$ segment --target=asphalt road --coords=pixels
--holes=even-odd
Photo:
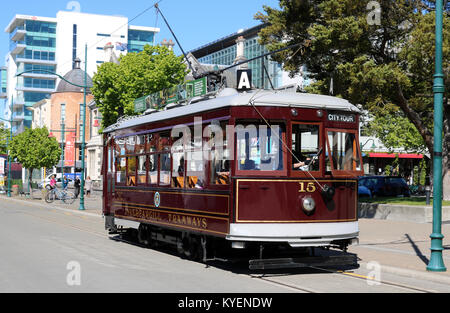
[[[403,278],[385,274],[381,281],[377,281],[377,275],[372,275],[377,268],[364,266],[357,270],[348,272],[330,271],[319,269],[304,269],[266,273],[251,273],[243,265],[215,264],[207,266],[180,258],[174,253],[149,249],[111,239],[104,229],[103,218],[98,215],[49,207],[43,202],[30,203],[2,198],[0,202],[0,292],[41,292],[76,293],[81,292],[98,293],[121,292],[178,293],[314,293],[342,292],[346,293],[365,292],[369,293],[442,292],[450,290],[448,285]]]

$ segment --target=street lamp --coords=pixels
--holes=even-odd
[[[376,148],[375,141],[375,139],[371,138],[369,138],[365,143],[360,146],[360,150],[362,151],[364,147],[369,141],[373,141],[371,148],[373,150],[377,149]]]
[[[60,75],[50,71],[44,70],[39,70],[40,73],[44,72],[49,74],[58,76],[59,78],[72,85],[78,87],[83,88],[84,97],[83,108],[83,118],[82,122],[81,141],[82,146],[81,147],[82,166],[81,179],[81,184],[80,203],[79,210],[85,210],[84,202],[85,170],[85,146],[86,112],[86,104],[87,88],[90,88],[90,86],[87,86],[87,43],[85,46],[85,66],[84,81],[84,85],[79,85],[69,81]],[[19,73],[14,76],[18,77],[26,73],[33,73],[33,70],[30,70]]]
[[[444,82],[444,78],[442,62],[443,58],[443,0],[436,0],[436,27],[435,70],[433,91],[434,95],[434,139],[433,174],[434,183],[433,192],[433,232],[430,236],[431,240],[431,254],[429,263],[427,267],[428,271],[442,272],[446,271],[442,256],[443,246],[442,244],[444,236],[442,234],[442,152],[443,142],[442,138],[443,126],[443,97],[445,89]]]

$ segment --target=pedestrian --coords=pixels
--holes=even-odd
[[[50,189],[55,189],[56,187],[56,175],[53,175],[50,181]]]
[[[68,180],[67,176],[64,176],[63,183],[63,189],[66,190],[68,186],[69,181]]]
[[[80,188],[81,184],[80,180],[77,175],[74,182],[75,192],[75,197],[78,198],[78,196],[80,193]]]
[[[92,181],[90,177],[91,176],[88,176],[85,182],[86,193],[87,197],[90,197],[92,186]]]

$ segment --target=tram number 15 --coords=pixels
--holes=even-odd
[[[299,193],[312,193],[316,191],[316,187],[314,183],[312,182],[306,184],[305,182],[299,182],[300,188]]]

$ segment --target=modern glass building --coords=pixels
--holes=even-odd
[[[245,58],[250,59],[261,55],[269,51],[258,43],[258,33],[264,25],[259,25],[249,29],[239,31],[226,37],[220,39],[191,51],[192,54],[197,58],[200,63],[222,65],[232,65],[237,57],[237,47],[236,40],[241,36],[245,38],[244,49]],[[248,68],[252,70],[252,85],[258,88],[270,89],[272,84],[274,88],[278,88],[284,85],[283,76],[283,72],[280,64],[272,61],[268,58],[261,58],[248,63]],[[265,74],[264,67],[265,66],[269,75]]]
[[[55,18],[17,15],[13,18],[5,30],[9,35],[9,53],[6,58],[6,66],[1,69],[1,89],[0,98],[6,99],[4,104],[0,102],[4,106],[0,112],[3,118],[8,120],[12,119],[13,132],[20,132],[32,125],[32,110],[28,110],[36,103],[51,96],[59,82],[59,77],[48,72],[54,72],[62,76],[73,68],[74,61],[78,56],[84,63],[85,55],[84,45],[88,46],[87,62],[89,75],[93,76],[97,69],[105,60],[104,46],[109,43],[114,45],[119,54],[142,51],[146,44],[154,45],[154,34],[160,31],[156,28],[133,26],[128,24],[128,18],[124,17],[89,14],[85,13],[60,11]],[[14,76],[25,71],[29,72],[18,77]]]

